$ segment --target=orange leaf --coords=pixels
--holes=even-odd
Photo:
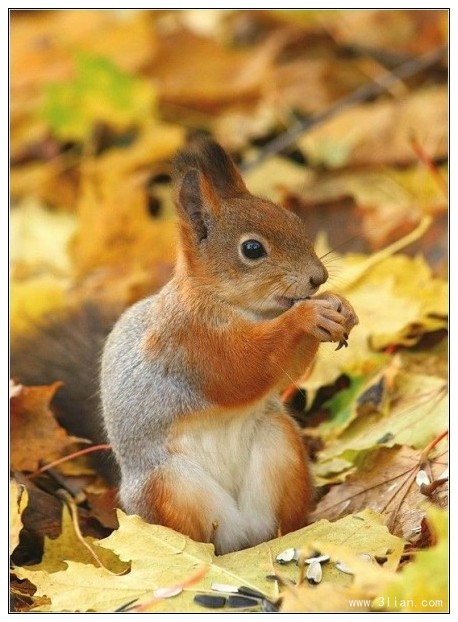
[[[62,383],[56,382],[49,386],[31,387],[24,387],[20,394],[11,398],[11,465],[14,470],[34,471],[38,468],[40,460],[45,459],[50,455],[61,451],[66,444],[76,440],[70,436],[56,421],[49,405],[54,394]]]

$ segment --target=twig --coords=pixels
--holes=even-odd
[[[29,475],[28,478],[31,479],[48,470],[60,464],[75,458],[97,451],[102,450],[111,450],[111,445],[107,444],[100,444],[74,452],[68,455],[61,458],[55,460],[45,465]]]
[[[447,200],[448,200],[448,185],[447,181],[442,173],[435,163],[433,162],[431,158],[417,141],[416,137],[412,133],[410,140],[412,147],[419,159],[428,170],[429,171]]]
[[[357,104],[364,102],[384,92],[400,80],[406,79],[438,63],[444,57],[447,47],[441,46],[431,52],[403,63],[396,68],[382,76],[375,82],[371,82],[360,87],[348,95],[342,98],[322,112],[301,121],[274,139],[262,149],[254,160],[244,163],[241,167],[242,171],[247,171],[255,167],[268,158],[291,146],[299,136],[313,127],[322,123]]]
[[[419,464],[421,465],[427,458],[431,450],[444,438],[448,435],[448,430],[445,430],[432,440],[423,450],[420,457]]]
[[[76,504],[70,494],[64,490],[60,490],[59,495],[65,502],[69,510],[75,534],[77,538],[88,551],[98,566],[110,574],[116,576],[122,576],[131,570],[128,568],[120,573],[114,572],[108,569],[100,559],[97,554],[84,538],[81,532],[78,520],[78,512]]]

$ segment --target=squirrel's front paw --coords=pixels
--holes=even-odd
[[[321,341],[339,342],[338,349],[343,346],[347,345],[348,336],[351,330],[359,321],[354,309],[346,299],[330,292],[326,292],[315,297],[308,302],[315,303],[317,312],[316,325],[311,334]]]

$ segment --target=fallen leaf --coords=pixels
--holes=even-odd
[[[9,503],[9,554],[11,555],[19,543],[19,534],[23,527],[22,514],[28,503],[28,495],[27,490],[13,479],[10,480]]]
[[[250,192],[256,196],[261,196],[278,203],[284,193],[286,188],[299,188],[308,183],[313,174],[303,167],[296,164],[284,158],[275,157],[267,160],[260,166],[250,170],[244,176],[244,180]]]
[[[447,284],[444,280],[434,277],[430,268],[420,255],[414,258],[403,255],[390,255],[389,248],[370,255],[349,255],[339,258],[342,270],[339,275],[340,285],[331,289],[348,297],[356,310],[360,323],[352,330],[348,347],[336,353],[333,344],[322,344],[310,375],[305,378],[304,385],[310,404],[316,392],[321,386],[332,384],[342,372],[352,375],[366,374],[377,369],[384,359],[376,352],[393,344],[410,346],[418,342],[423,334],[447,327],[448,301]],[[392,246],[393,250],[402,244],[402,240]]]
[[[40,570],[51,574],[66,569],[69,561],[75,561],[97,567],[99,567],[91,551],[97,556],[105,568],[114,573],[121,573],[128,569],[128,564],[121,562],[115,554],[110,549],[99,547],[94,537],[84,537],[84,543],[77,535],[74,528],[72,518],[67,506],[63,503],[61,530],[60,535],[56,538],[45,537],[43,558],[39,564],[28,566],[30,570]]]
[[[436,545],[426,550],[418,551],[413,561],[402,570],[385,592],[383,599],[379,599],[377,603],[379,610],[389,609],[395,611],[422,613],[430,613],[449,612],[449,585],[447,569],[449,565],[449,520],[447,511],[439,508],[429,508],[427,516],[429,525],[436,537]]]
[[[83,174],[81,193],[78,206],[80,222],[79,230],[73,242],[71,252],[78,277],[94,271],[100,267],[116,266],[149,267],[153,276],[157,272],[160,265],[164,263],[172,264],[174,260],[176,234],[174,221],[168,220],[156,220],[149,215],[145,179],[137,174],[118,178],[115,170],[110,173],[99,173],[98,168],[87,165]]]
[[[35,325],[39,324],[41,318],[51,311],[61,309],[65,306],[66,292],[69,285],[69,278],[43,274],[23,280],[13,280],[10,289],[10,327],[13,335],[27,333],[34,329]]]
[[[264,577],[276,571],[279,564],[274,564],[273,559],[283,550],[291,546],[303,548],[317,540],[328,541],[332,543],[344,543],[355,551],[387,555],[386,568],[393,569],[397,566],[404,546],[402,540],[391,535],[381,523],[381,519],[373,512],[367,511],[356,517],[347,517],[336,523],[323,521],[268,543],[264,543],[250,549],[216,557],[212,545],[197,543],[184,536],[164,527],[144,523],[138,516],[127,516],[118,510],[119,529],[98,544],[115,552],[122,561],[131,563],[131,572],[120,576],[109,575],[102,569],[72,561],[68,563],[68,569],[50,574],[42,570],[14,569],[19,578],[28,578],[37,588],[37,595],[47,594],[51,601],[48,611],[112,611],[133,600],[145,598],[154,590],[174,585],[203,567],[208,567],[208,572],[199,584],[175,597],[155,604],[154,611],[169,612],[203,612],[202,608],[192,600],[194,593],[209,591],[213,582],[247,586],[261,591],[273,599],[277,597],[276,587]],[[282,565],[280,573],[293,577],[299,572],[295,565],[289,569]]]
[[[435,453],[422,466],[421,451],[405,446],[385,447],[367,452],[358,462],[358,470],[345,479],[344,483],[335,486],[321,499],[312,515],[310,520],[319,520],[324,517],[330,520],[335,520],[345,515],[354,513],[368,507],[384,516],[391,533],[409,540],[420,526],[425,513],[432,504],[442,507],[447,503],[448,491],[445,483],[430,497],[424,496],[415,480],[416,475],[421,466],[428,474],[430,481],[434,481],[440,477],[447,465],[447,450],[441,449],[441,443]]]
[[[448,409],[447,382],[440,378],[400,372],[395,379],[395,388],[390,397],[391,404],[387,413],[371,412],[354,420],[346,430],[320,453],[320,462],[338,457],[347,459],[351,464],[360,452],[378,446],[408,445],[415,448],[422,449],[448,427]]]
[[[74,214],[47,210],[41,203],[29,198],[21,204],[16,205],[11,214],[10,223],[10,234],[11,250],[10,257],[13,272],[19,272],[22,278],[44,272],[55,274],[62,277],[69,276],[71,269],[71,264],[68,252],[68,245],[76,230],[77,222]]]
[[[164,105],[177,107],[176,113],[183,114],[189,108],[210,112],[222,106],[258,97],[262,94],[265,82],[270,76],[269,72],[278,53],[284,44],[284,38],[281,33],[276,33],[265,41],[254,48],[246,49],[225,46],[209,38],[197,35],[184,28],[179,28],[171,32],[160,36],[158,53],[151,67],[151,75],[158,84],[159,95]],[[185,65],[182,58],[186,58]]]
[[[118,490],[115,488],[94,489],[93,487],[86,487],[85,492],[90,508],[90,512],[102,525],[111,529],[117,529],[119,525],[115,509],[119,505],[118,496]]]
[[[433,161],[447,156],[448,146],[448,94],[446,88],[439,86],[416,91],[401,101],[380,101],[368,104],[362,104],[345,111],[326,122],[316,126],[299,139],[298,143],[308,159],[316,165],[324,165],[331,168],[346,166],[393,164],[407,164],[418,161],[412,146],[410,136],[414,135]]]
[[[340,11],[338,15],[328,26],[338,41],[349,45],[366,47],[372,50],[379,49],[381,55],[385,49],[391,52],[401,52],[420,53],[447,42],[447,10],[427,10],[429,11],[406,9],[372,9],[370,10],[348,10]]]
[[[307,185],[297,186],[286,184],[288,191],[284,200],[293,201],[313,233],[325,231],[329,239],[331,248],[341,248],[357,250],[352,247],[362,239],[367,240],[372,250],[380,249],[406,234],[416,226],[424,214],[439,215],[447,211],[447,198],[434,176],[421,164],[417,164],[402,170],[392,167],[373,167],[369,170],[344,171],[303,177]],[[337,206],[330,215],[323,218],[323,207]],[[350,200],[352,209],[349,215],[340,216]],[[447,182],[447,167],[439,167],[439,172]]]
[[[64,210],[68,213],[74,211],[79,188],[79,171],[77,165],[78,161],[74,153],[70,152],[47,160],[41,158],[14,164],[10,171],[10,192],[13,199],[15,208],[19,208],[23,199],[49,206],[54,209]]]
[[[68,435],[65,430],[58,425],[49,406],[50,401],[61,383],[57,382],[49,386],[33,387],[25,387],[19,395],[11,399],[11,427],[10,431],[11,457],[11,465],[13,469],[20,471],[35,471],[39,466],[40,460],[46,459],[49,455],[55,452],[61,453],[65,446],[77,439]]]
[[[394,569],[387,566],[379,567],[375,561],[375,557],[366,551],[356,551],[345,543],[334,544],[327,541],[315,541],[312,549],[326,552],[331,558],[323,567],[323,580],[319,585],[311,586],[304,582],[300,585],[292,586],[286,585],[282,594],[282,612],[306,612],[315,613],[332,612],[337,613],[354,611],[358,612],[371,610],[373,602],[383,590],[395,577]],[[337,562],[344,563],[351,571],[351,576],[339,570],[336,566]],[[371,555],[372,560],[359,558],[358,554]],[[306,550],[305,555],[310,554]]]

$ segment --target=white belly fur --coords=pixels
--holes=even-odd
[[[275,514],[276,499],[278,492],[274,482],[270,481],[273,470],[288,468],[289,460],[283,432],[265,413],[266,405],[264,401],[257,410],[241,411],[219,421],[215,418],[198,419],[193,426],[189,424],[174,444],[179,450],[172,461],[178,480],[186,487],[185,494],[202,496],[205,500],[203,515],[208,518],[208,539],[214,542],[217,552],[221,553],[256,544],[276,536],[277,528]]]

